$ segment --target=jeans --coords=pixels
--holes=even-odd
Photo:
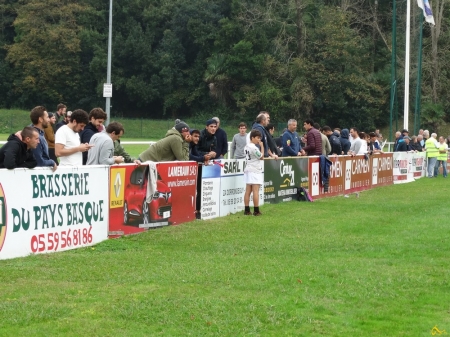
[[[437,157],[433,157],[431,158],[427,158],[428,162],[427,168],[428,174],[428,178],[432,178],[434,173],[437,160]]]
[[[437,177],[438,175],[439,167],[442,163],[443,171],[443,176],[446,177],[447,177],[447,170],[446,165],[447,167],[447,162],[443,160],[437,160],[436,164],[435,165],[434,172],[434,176]]]

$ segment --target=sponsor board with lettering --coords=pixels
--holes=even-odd
[[[372,187],[381,186],[387,186],[393,184],[393,157],[392,153],[378,153],[371,156],[371,160],[372,164],[371,166],[372,170]]]
[[[0,259],[6,259],[41,253],[47,253],[67,250],[96,244],[107,239],[109,217],[108,212],[108,189],[109,167],[60,167],[54,172],[47,168],[36,168],[32,170],[22,169],[8,170],[4,169],[0,170]]]
[[[219,217],[220,211],[221,173],[221,167],[219,162],[211,165],[207,165],[203,166],[202,170],[201,193],[201,209],[200,207],[201,215],[201,219],[205,219],[203,220]]]
[[[307,189],[309,188],[308,167],[308,157],[300,157],[296,158],[292,157],[284,157],[277,160],[264,160],[264,203],[277,203],[295,200],[297,192],[297,187],[301,186]]]
[[[411,178],[418,179],[425,176],[426,172],[426,152],[418,152],[414,153],[408,153],[408,156],[410,156],[409,165],[410,163],[409,171],[410,176],[411,174]]]
[[[394,184],[405,183],[409,182],[414,181],[413,175],[410,172],[410,168],[411,154],[404,152],[393,152],[393,164],[394,162],[393,171],[393,176]]]
[[[220,194],[220,216],[224,216],[244,210],[244,196],[246,187],[244,179],[245,159],[240,159],[238,160],[221,160],[221,171]],[[261,185],[259,192],[259,204],[260,206],[264,204],[263,186]],[[251,196],[249,205],[253,207],[253,194]]]
[[[109,233],[110,237],[138,233],[152,228],[187,222],[195,219],[195,205],[197,174],[197,164],[193,162],[162,162],[151,165],[145,164],[139,166],[131,164],[110,167],[110,220]]]
[[[353,157],[349,156],[345,156],[345,174],[344,193],[346,194],[360,191],[365,190],[371,188],[372,177],[371,162],[370,158],[366,159],[364,155],[358,155]]]
[[[309,181],[309,191],[310,195],[314,198],[318,198],[330,196],[334,196],[344,194],[345,170],[345,156],[329,156],[328,159],[332,162],[332,166],[330,168],[330,173],[328,186],[328,190],[326,193],[323,185],[321,175],[320,165],[320,161],[319,157],[309,157],[309,170],[310,174]]]
[[[162,214],[166,211],[170,211],[170,216],[168,220],[171,225],[175,225],[195,220],[196,189],[198,164],[192,161],[186,162],[177,161],[175,162],[157,163],[157,171],[160,179],[165,182],[168,188],[168,193],[171,193],[171,210],[167,207],[159,210],[159,213]]]

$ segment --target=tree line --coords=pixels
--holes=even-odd
[[[320,123],[335,126],[355,126],[367,130],[389,123],[392,34],[392,1],[365,0],[113,0],[112,68],[113,97],[112,114],[131,117],[166,118],[210,117],[215,114],[223,118],[249,120],[261,110],[269,110],[274,120],[312,118]],[[51,108],[61,102],[73,107],[89,110],[95,106],[105,106],[102,91],[106,76],[109,2],[94,0],[1,0],[0,9],[0,108],[18,107],[27,109],[40,103]],[[422,124],[444,122],[450,103],[448,87],[450,75],[446,70],[450,54],[449,26],[450,14],[444,0],[433,0],[436,27],[423,24],[423,66],[421,91],[422,101]],[[397,39],[396,110],[402,116],[406,4],[397,1]],[[418,42],[420,10],[413,0],[412,9],[412,42]],[[415,76],[418,46],[414,43],[412,50],[411,106],[414,106]]]

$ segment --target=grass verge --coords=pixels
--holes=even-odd
[[[0,330],[3,336],[47,336],[51,335],[78,336],[303,336],[429,336],[433,326],[450,331],[450,308],[448,243],[450,210],[445,203],[449,190],[449,180],[439,179],[421,179],[415,183],[379,188],[361,193],[360,198],[329,198],[310,203],[293,202],[262,206],[263,217],[247,217],[237,214],[208,221],[200,221],[154,230],[138,235],[107,241],[92,247],[66,252],[0,261],[2,293]]]

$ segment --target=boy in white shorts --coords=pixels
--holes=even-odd
[[[253,198],[254,210],[253,215],[258,216],[263,215],[259,210],[259,191],[260,187],[263,183],[263,178],[261,161],[264,157],[264,149],[263,144],[261,141],[261,133],[257,130],[252,130],[250,133],[250,142],[245,146],[244,153],[245,151],[246,166],[244,172],[244,176],[246,187],[244,198],[244,204],[245,208],[244,215],[252,215],[249,205],[250,200],[250,196],[253,192]],[[260,147],[258,150],[257,143]]]

